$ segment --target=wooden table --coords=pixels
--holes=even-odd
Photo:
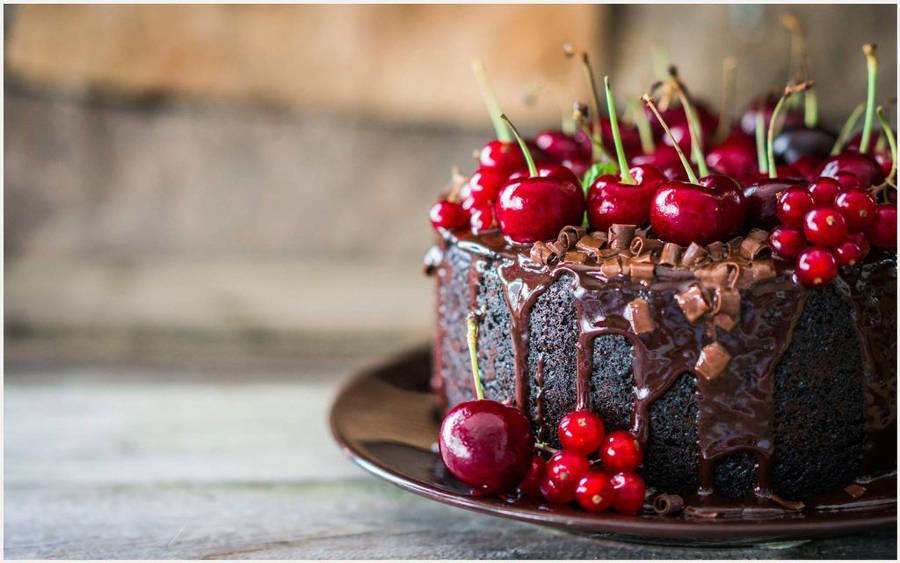
[[[338,386],[372,357],[304,360],[285,365],[234,364],[190,366],[13,363],[7,366],[5,380],[5,557],[10,558],[674,558],[895,558],[897,538],[893,529],[789,545],[730,549],[714,548],[695,549],[623,543],[609,539],[580,536],[464,511],[423,499],[370,476],[347,460],[334,444],[327,428],[327,413]]]

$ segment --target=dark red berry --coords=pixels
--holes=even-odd
[[[847,190],[838,194],[834,201],[834,206],[844,217],[846,221],[848,230],[852,232],[861,232],[866,230],[875,220],[876,203],[874,198],[867,192],[860,190]]]
[[[554,504],[567,504],[571,502],[575,499],[575,490],[577,487],[577,481],[562,481],[551,477],[545,474],[539,485],[539,491],[541,496],[548,502]]]
[[[603,441],[605,430],[602,419],[594,413],[582,410],[569,413],[562,418],[558,427],[559,440],[564,450],[587,455],[597,451]]]
[[[526,161],[520,149],[515,142],[504,142],[496,139],[491,141],[483,147],[479,154],[479,164],[482,169],[489,169],[500,173],[504,173],[508,174],[526,167]]]
[[[861,253],[860,260],[861,260],[867,256],[870,250],[870,244],[867,237],[864,233],[849,233],[847,239],[848,241],[852,242],[857,245],[860,249]]]
[[[807,180],[812,180],[816,175],[815,173],[818,169],[821,163],[821,160],[809,155],[802,157],[791,163],[791,166],[796,170]]]
[[[814,205],[813,196],[804,188],[800,186],[796,186],[787,189],[779,195],[776,210],[776,216],[782,224],[793,227],[802,227],[805,215],[812,209]]]
[[[578,483],[575,494],[575,499],[580,506],[585,510],[594,513],[599,513],[604,512],[614,505],[616,498],[616,491],[611,483],[609,474],[600,470],[592,470],[582,477]]]
[[[469,209],[475,204],[480,203],[491,203],[495,202],[501,189],[506,185],[509,174],[501,171],[489,169],[479,169],[474,173],[463,187],[461,191],[462,204],[464,208]]]
[[[783,226],[779,226],[774,229],[770,236],[770,243],[776,256],[785,259],[794,259],[808,244],[800,229]]]
[[[794,186],[806,186],[805,181],[782,178],[769,179],[765,178],[752,183],[742,190],[746,200],[747,210],[746,218],[748,226],[771,229],[778,225],[776,213],[778,194]]]
[[[469,219],[468,214],[459,204],[451,202],[445,200],[435,203],[429,211],[429,216],[432,224],[435,229],[441,228],[448,229],[457,229],[467,224]]]
[[[534,144],[541,149],[555,162],[561,164],[567,161],[574,161],[589,160],[592,155],[592,147],[590,139],[581,130],[572,137],[561,131],[548,130],[540,133],[534,138]]]
[[[645,165],[634,165],[629,169],[637,184],[624,184],[619,175],[612,174],[599,176],[590,187],[587,196],[587,214],[590,225],[593,230],[605,231],[613,224],[644,225],[649,222],[651,201],[657,189],[666,179],[662,172],[653,166]]]
[[[616,492],[616,499],[613,504],[613,508],[616,512],[633,515],[637,514],[641,511],[644,501],[646,489],[646,485],[644,480],[639,474],[630,472],[621,472],[612,476],[610,481]]]
[[[866,232],[869,242],[874,246],[887,249],[893,249],[897,247],[897,206],[887,203],[883,203],[876,206],[876,218],[872,225],[870,225]]]
[[[576,183],[554,177],[531,177],[514,181],[502,189],[496,208],[497,218],[503,233],[515,242],[526,243],[555,238],[561,229],[568,225],[582,225],[585,205],[583,189]]]
[[[813,244],[833,248],[846,239],[847,233],[847,223],[843,216],[835,209],[823,207],[810,211],[805,215],[803,225],[805,238]]]
[[[834,253],[837,263],[842,266],[853,266],[862,259],[862,249],[855,243],[848,240],[836,246]]]
[[[553,455],[547,463],[544,477],[540,485],[540,491],[546,500],[552,503],[561,504],[572,502],[575,498],[575,492],[578,482],[582,476],[588,472],[590,465],[586,457],[582,455],[562,450]]]
[[[535,454],[532,457],[530,468],[526,476],[519,485],[519,488],[525,495],[533,497],[541,497],[540,484],[544,477],[546,468],[546,461],[540,456]]]
[[[874,185],[878,185],[884,181],[884,176],[881,166],[871,155],[850,151],[845,151],[840,154],[829,158],[822,163],[818,172],[819,176],[833,177],[841,181],[837,173],[842,172],[848,173],[856,177],[860,187],[867,188]]]
[[[643,458],[642,447],[635,437],[628,431],[618,430],[609,434],[600,450],[601,458],[604,468],[614,472],[635,471],[641,463]]]
[[[650,220],[654,232],[663,240],[687,246],[693,242],[703,245],[732,236],[743,227],[746,211],[746,202],[740,186],[733,180],[725,176],[713,174],[700,179],[700,185],[677,181],[666,182],[658,188],[651,203]]]
[[[837,276],[837,262],[832,252],[827,249],[815,247],[812,247],[805,250],[798,255],[796,274],[798,279],[803,285],[812,287],[824,285],[829,283]]]
[[[834,201],[839,192],[843,189],[841,185],[835,178],[830,178],[820,177],[811,181],[808,187],[809,192],[817,206],[830,206]]]
[[[471,230],[475,234],[479,234],[496,227],[496,223],[493,203],[489,202],[475,203],[469,210]]]
[[[841,185],[842,189],[863,189],[862,183],[857,176],[849,172],[840,171],[835,174],[836,181]]]

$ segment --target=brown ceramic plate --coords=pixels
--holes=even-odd
[[[446,472],[435,446],[439,427],[434,398],[427,388],[430,375],[430,350],[423,349],[410,352],[360,374],[341,390],[332,408],[330,422],[334,437],[350,458],[366,470],[406,490],[448,504],[488,514],[587,533],[611,535],[621,539],[661,543],[728,544],[776,542],[845,534],[887,525],[896,525],[896,487],[893,479],[888,493],[852,503],[829,503],[790,517],[772,518],[690,519],[683,516],[657,516],[650,511],[632,517],[611,513],[592,515],[572,507],[549,506],[530,499],[507,501],[500,498],[472,496],[466,487]]]

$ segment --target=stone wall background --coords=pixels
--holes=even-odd
[[[721,58],[732,54],[738,61],[738,103],[783,84],[788,78],[789,35],[779,22],[784,6],[451,6],[185,6],[29,5],[5,7],[5,289],[7,356],[89,354],[102,341],[109,355],[155,357],[188,341],[207,334],[286,353],[332,350],[322,340],[353,337],[354,345],[376,349],[428,338],[433,296],[419,266],[431,235],[425,212],[454,164],[471,169],[471,154],[491,133],[469,66],[472,57],[482,56],[503,107],[527,130],[555,125],[572,98],[587,99],[580,69],[560,54],[566,40],[589,50],[600,73],[609,73],[620,95],[638,95],[653,81],[652,51],[664,46],[695,93],[718,104]],[[860,45],[875,40],[881,56],[880,100],[896,97],[896,5],[803,6],[789,7],[806,25],[823,118],[834,127],[865,94],[865,70]],[[523,94],[541,83],[545,86],[535,105],[525,106]]]

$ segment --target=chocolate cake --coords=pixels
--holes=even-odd
[[[526,244],[512,242],[497,230],[481,233],[441,230],[438,244],[427,254],[426,267],[437,280],[437,330],[434,344],[432,385],[445,410],[474,396],[466,339],[466,317],[474,311],[478,320],[477,354],[486,397],[517,406],[531,422],[537,441],[558,448],[557,425],[565,413],[584,408],[599,414],[610,429],[629,429],[645,447],[642,472],[649,488],[659,493],[745,498],[749,504],[774,499],[784,506],[896,469],[896,253],[873,249],[861,264],[844,269],[830,285],[806,288],[793,279],[793,264],[773,258],[765,231],[753,230],[730,241],[684,247],[652,238],[646,230],[615,224],[606,232],[587,232],[581,227],[564,227],[556,240]]]

